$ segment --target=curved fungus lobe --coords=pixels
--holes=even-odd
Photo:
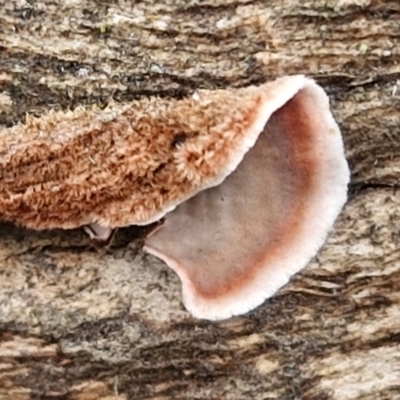
[[[260,99],[253,124],[258,127],[258,139],[253,147],[247,152],[235,171],[218,186],[205,190],[180,205],[166,217],[164,224],[147,238],[145,249],[166,262],[179,276],[182,282],[184,302],[188,310],[196,317],[217,320],[244,313],[258,306],[288,281],[290,277],[306,265],[323,244],[347,197],[347,186],[349,179],[349,170],[344,154],[340,131],[329,110],[328,100],[323,90],[312,81],[301,77],[279,79],[280,97],[275,96],[274,86],[259,87]]]
[[[165,261],[179,276],[182,282],[185,306],[198,318],[221,319],[246,312],[260,304],[286,283],[291,276],[305,266],[322,245],[346,199],[349,173],[339,129],[329,109],[329,101],[323,90],[313,81],[301,76],[291,76],[256,87],[226,90],[202,90],[182,100],[150,98],[107,109],[78,109],[73,112],[52,112],[39,119],[28,117],[26,123],[0,132],[0,219],[35,229],[74,228],[83,226],[92,238],[105,242],[114,228],[130,225],[147,225],[165,217],[165,222],[146,238],[145,249]]]

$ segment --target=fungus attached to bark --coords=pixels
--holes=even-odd
[[[28,118],[26,123],[1,131],[0,138],[0,219],[35,229],[72,228],[84,226],[91,237],[105,242],[114,228],[130,225],[148,225],[165,217],[165,221],[145,239],[145,249],[165,261],[181,277],[185,305],[198,318],[219,319],[246,312],[260,304],[282,286],[314,256],[324,241],[346,199],[349,173],[339,129],[330,111],[328,98],[318,84],[302,76],[292,76],[256,87],[210,91],[204,90],[182,100],[150,98],[105,110],[98,109],[51,113],[41,118]]]

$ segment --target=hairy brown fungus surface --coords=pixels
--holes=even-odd
[[[164,260],[181,277],[185,304],[194,315],[201,318],[219,319],[246,312],[260,304],[288,281],[289,277],[306,265],[322,245],[346,199],[349,174],[340,132],[329,109],[328,97],[318,85],[302,76],[291,76],[256,87],[210,91],[202,90],[182,100],[150,98],[107,109],[78,109],[73,112],[52,112],[40,118],[27,118],[26,123],[0,131],[0,219],[35,229],[72,228],[84,226],[91,237],[105,242],[114,228],[130,225],[146,225],[166,217],[165,222],[147,237],[145,249]]]

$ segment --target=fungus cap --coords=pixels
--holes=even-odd
[[[302,76],[287,76],[266,84],[236,89],[202,90],[181,100],[173,99],[147,98],[107,109],[78,109],[73,112],[52,112],[40,118],[27,118],[26,123],[0,131],[0,219],[35,229],[74,228],[85,226],[91,237],[106,242],[113,229],[129,225],[147,225],[164,217],[165,221],[145,239],[145,249],[165,261],[179,276],[182,282],[184,302],[189,310],[198,318],[221,319],[246,312],[262,303],[310,261],[324,242],[346,199],[349,173],[339,129],[330,111],[327,95],[315,82]]]

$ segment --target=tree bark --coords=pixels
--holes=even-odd
[[[3,224],[0,229],[0,399],[79,399],[308,399],[400,399],[400,3],[396,0],[338,0],[294,2],[290,0],[128,1],[0,0],[0,127],[12,126],[30,113],[39,116],[51,109],[72,109],[79,105],[105,105],[111,101],[123,102],[149,95],[181,97],[199,88],[237,87],[269,81],[281,75],[303,73],[316,79],[330,95],[334,113],[342,129],[352,176],[349,201],[337,222],[333,233],[315,259],[275,296],[247,315],[220,322],[194,320],[182,306],[179,279],[161,262],[141,251],[141,228],[120,229],[111,248],[95,250],[81,230],[42,232],[30,231]]]

